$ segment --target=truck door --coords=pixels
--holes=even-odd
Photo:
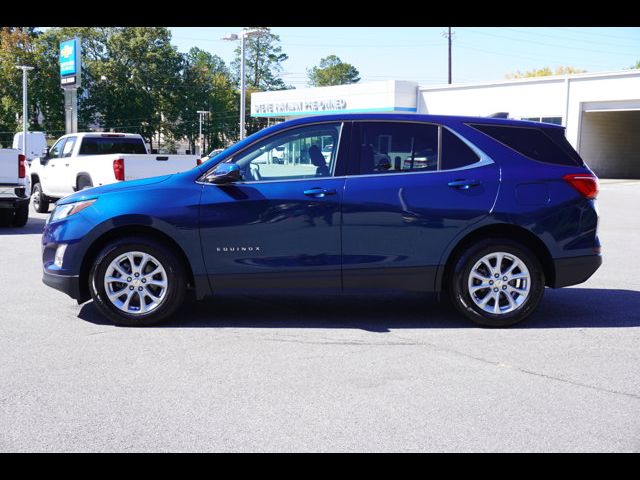
[[[66,168],[61,157],[67,137],[63,137],[54,144],[49,151],[49,155],[47,159],[43,161],[41,159],[40,179],[43,190],[46,195],[58,198],[65,196],[62,187],[65,178]]]

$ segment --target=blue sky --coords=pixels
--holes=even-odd
[[[593,72],[620,70],[634,65],[640,58],[640,27],[453,27],[453,83],[472,83],[504,80],[507,73],[546,67],[569,66]],[[321,58],[334,54],[346,62],[353,64],[360,72],[362,81],[370,81],[394,79],[415,81],[422,85],[447,83],[447,41],[443,34],[448,27],[273,27],[272,32],[280,36],[282,49],[290,58],[283,63],[284,71],[282,77],[286,83],[302,89],[307,86],[306,70],[318,64]],[[174,44],[184,53],[194,46],[218,55],[228,64],[232,61],[237,43],[221,40],[224,34],[241,32],[242,27],[171,27]]]

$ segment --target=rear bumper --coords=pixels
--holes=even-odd
[[[557,288],[584,283],[602,264],[602,255],[590,255],[588,256],[575,257],[558,259],[554,259],[555,277],[555,283],[550,287]]]
[[[0,185],[0,208],[14,209],[26,203],[29,203],[30,197],[26,195],[25,186],[12,186]]]
[[[79,277],[75,276],[58,275],[49,273],[45,269],[42,279],[43,283],[70,296],[72,298],[77,300],[80,298]]]

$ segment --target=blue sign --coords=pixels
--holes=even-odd
[[[60,54],[59,61],[61,80],[62,85],[73,86],[77,86],[80,82],[81,57],[80,40],[79,38],[68,40],[60,43]]]

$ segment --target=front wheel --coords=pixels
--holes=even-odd
[[[506,327],[520,322],[529,316],[537,307],[543,297],[545,281],[544,273],[540,263],[533,253],[522,244],[505,239],[486,239],[472,246],[457,258],[450,279],[449,289],[451,298],[456,308],[477,324],[490,327]]]
[[[125,238],[107,245],[99,254],[89,276],[91,296],[99,310],[116,324],[126,326],[147,326],[155,324],[170,317],[183,302],[187,283],[183,266],[174,253],[158,242],[144,238]]]
[[[32,201],[36,212],[41,213],[48,213],[49,207],[49,200],[47,196],[43,193],[41,183],[35,183],[32,190]]]

